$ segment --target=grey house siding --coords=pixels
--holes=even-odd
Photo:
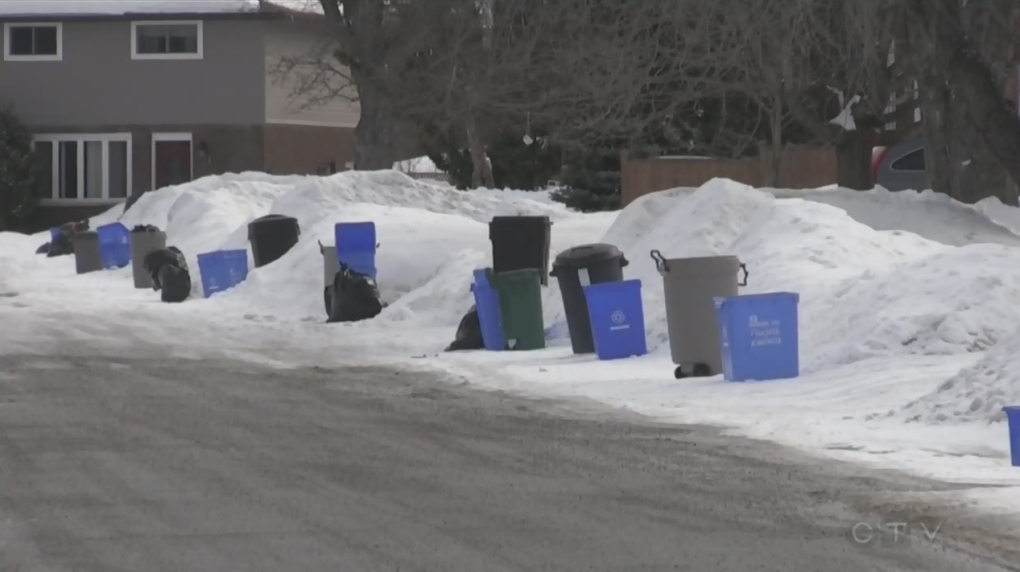
[[[72,21],[63,23],[63,61],[13,62],[0,60],[0,98],[12,103],[24,122],[34,127],[60,126],[157,125],[165,126],[207,124],[259,125],[265,121],[265,70],[264,22],[248,20],[205,20],[204,25],[204,58],[200,60],[131,60],[131,23],[127,21]]]

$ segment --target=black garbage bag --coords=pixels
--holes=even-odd
[[[161,291],[161,301],[166,302],[182,302],[190,296],[192,286],[187,262],[182,252],[175,245],[167,248],[155,250],[146,255],[143,261],[143,266],[151,277],[153,290]]]
[[[167,265],[160,269],[158,278],[161,285],[161,301],[167,303],[179,303],[184,301],[190,296],[192,285],[189,272],[186,268],[172,265]]]
[[[372,318],[378,315],[385,306],[381,301],[381,297],[375,280],[369,276],[355,271],[345,264],[341,263],[339,271],[335,274],[333,283],[326,295],[330,309],[327,322],[331,323],[342,322],[353,322]]]
[[[37,254],[47,254],[51,248],[51,244],[48,242],[37,248],[38,249],[34,252]]]
[[[89,223],[87,219],[83,221],[65,223],[59,227],[59,232],[55,238],[51,241],[49,248],[46,252],[47,257],[53,257],[73,254],[74,250],[74,237],[77,233],[89,230]]]
[[[450,345],[446,347],[444,351],[473,350],[484,349],[484,344],[479,316],[476,305],[472,305],[468,312],[465,314],[459,324],[454,341]]]
[[[131,231],[132,233],[149,232],[158,232],[159,228],[153,225],[144,224],[140,224],[133,227]]]

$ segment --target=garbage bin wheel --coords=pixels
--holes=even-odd
[[[676,379],[681,379],[687,376],[684,374],[682,366],[677,366],[674,372],[674,375]]]
[[[704,377],[711,376],[711,371],[708,365],[702,363],[698,363],[694,365],[693,372],[693,377]]]

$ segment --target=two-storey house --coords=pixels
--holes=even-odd
[[[354,129],[360,116],[357,104],[341,99],[308,110],[274,71],[278,58],[306,54],[328,34],[321,15],[295,11],[257,0],[105,0],[55,0],[29,1],[0,0],[3,51],[0,60],[0,105],[7,103],[33,131],[41,205],[38,228],[96,214],[133,194],[224,172],[262,171],[274,174],[312,174],[342,170],[352,166]]]

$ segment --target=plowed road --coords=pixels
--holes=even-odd
[[[443,572],[692,570],[697,571],[994,571],[992,552],[1016,563],[1015,543],[995,536],[1002,527],[979,516],[908,500],[935,485],[892,475],[870,475],[832,462],[820,463],[777,447],[723,437],[707,428],[657,426],[591,407],[522,400],[428,379],[420,374],[377,369],[272,369],[240,362],[9,356],[0,358],[0,571],[147,572],[439,571]],[[883,524],[898,523],[898,536],[879,535]],[[959,541],[978,541],[960,552]]]

